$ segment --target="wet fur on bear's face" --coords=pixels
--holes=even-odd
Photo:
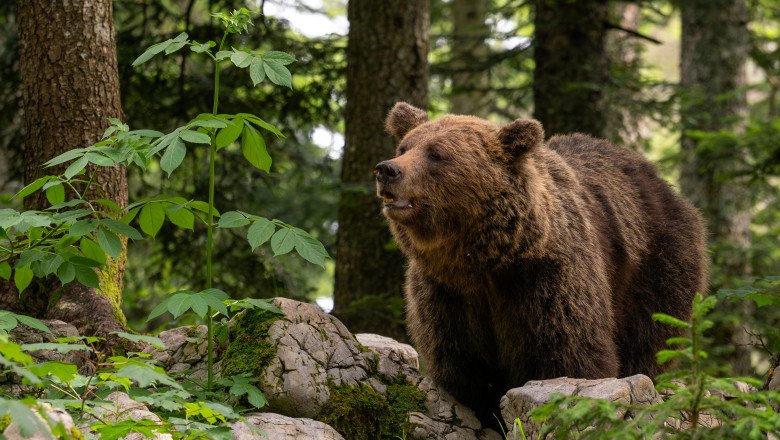
[[[397,103],[386,119],[386,130],[399,141],[395,158],[382,162],[378,168],[390,168],[394,178],[383,178],[382,171],[377,171],[377,194],[384,200],[383,213],[394,223],[408,232],[417,247],[425,248],[435,245],[449,237],[461,237],[465,229],[484,218],[485,201],[494,199],[513,186],[512,182],[527,152],[541,144],[543,137],[541,125],[537,121],[521,119],[502,127],[479,118],[468,116],[448,115],[434,121],[428,121],[424,111],[405,103]]]

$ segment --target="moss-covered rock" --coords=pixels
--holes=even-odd
[[[240,374],[248,373],[255,377],[259,376],[276,354],[277,347],[268,341],[268,330],[274,322],[281,318],[281,316],[265,310],[257,309],[250,309],[239,316],[230,331],[230,342],[222,358],[221,371],[222,376],[227,377]]]
[[[425,394],[416,387],[400,376],[388,384],[384,395],[368,385],[362,384],[356,387],[330,385],[330,397],[324,406],[318,419],[332,427],[347,439],[354,440],[396,440],[404,437],[409,432],[408,413],[425,410]]]

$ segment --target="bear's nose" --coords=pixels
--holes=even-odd
[[[387,184],[392,182],[398,179],[401,175],[401,171],[399,167],[391,161],[387,160],[389,161],[384,161],[377,164],[374,170],[374,174],[378,180],[382,183]]]

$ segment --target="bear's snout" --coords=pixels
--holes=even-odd
[[[401,175],[401,171],[398,165],[389,160],[387,160],[377,164],[373,172],[379,182],[383,184],[388,184],[398,179]]]

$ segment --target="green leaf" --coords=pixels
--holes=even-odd
[[[15,266],[14,277],[14,283],[18,290],[20,294],[29,286],[32,280],[34,275],[31,269],[29,264],[22,266]]]
[[[51,375],[55,377],[65,384],[70,383],[78,374],[78,370],[76,365],[70,363],[58,361],[50,361],[28,367],[28,370],[39,377],[44,377]]]
[[[197,294],[200,298],[202,298],[206,305],[227,317],[229,316],[228,311],[225,305],[222,301],[230,297],[224,291],[214,288],[210,288],[202,291]]]
[[[186,154],[186,147],[180,138],[176,138],[168,147],[165,151],[160,160],[160,166],[162,170],[166,172],[169,178],[174,170],[180,166]]]
[[[195,52],[196,53],[201,53],[205,52],[209,50],[217,44],[213,41],[208,41],[204,43],[200,43],[195,41],[193,41],[191,47],[190,46],[191,51]]]
[[[658,364],[663,364],[683,355],[683,353],[679,351],[671,350],[662,350],[656,353],[656,357]]]
[[[124,339],[134,342],[144,342],[149,344],[158,349],[165,349],[165,345],[161,339],[157,337],[148,336],[144,335],[137,335],[124,332],[115,331],[117,332],[112,332],[112,334],[115,334]]]
[[[83,156],[69,165],[63,174],[66,179],[70,179],[83,170],[88,164],[88,160],[87,156]]]
[[[230,57],[231,62],[235,65],[240,68],[244,68],[248,67],[251,63],[254,57],[252,54],[239,50],[233,49],[233,53]]]
[[[97,267],[106,264],[106,255],[102,248],[93,240],[89,238],[82,238],[79,247],[83,255],[88,259],[95,262]],[[81,260],[77,260],[73,263],[77,263]]]
[[[116,373],[118,377],[129,378],[136,382],[140,388],[146,388],[158,383],[170,386],[177,389],[182,389],[181,385],[167,375],[162,369],[153,367],[145,364],[132,363],[122,368]],[[136,424],[139,422],[134,420]],[[157,437],[153,435],[152,438]]]
[[[207,315],[208,311],[208,304],[203,296],[196,294],[194,295],[190,295],[189,302],[190,307],[195,314],[201,318],[203,318]]]
[[[192,126],[211,128],[223,128],[227,126],[229,121],[224,118],[220,116],[214,115],[210,113],[201,113],[187,125]]]
[[[108,255],[115,259],[117,259],[121,254],[123,246],[121,241],[114,233],[102,228],[97,231],[96,238],[101,249]]]
[[[186,207],[179,205],[173,205],[165,209],[166,214],[172,223],[181,228],[193,230],[194,228],[194,214]]]
[[[283,65],[287,65],[292,63],[296,61],[295,57],[284,52],[276,51],[270,51],[263,54],[262,57],[265,60],[270,60],[279,64]]]
[[[57,179],[52,176],[44,176],[37,179],[31,183],[20,190],[14,197],[21,200],[31,194],[40,189],[48,182],[53,179]]]
[[[2,278],[6,280],[9,280],[11,276],[12,271],[11,267],[8,262],[4,261],[3,261],[1,262],[0,263],[0,278]]]
[[[274,256],[282,255],[290,252],[294,248],[296,240],[294,232],[288,228],[281,228],[271,237],[271,247],[274,253]]]
[[[155,44],[151,46],[137,58],[132,62],[132,67],[136,67],[146,62],[156,55],[165,50],[172,42],[172,40],[166,40],[166,41]]]
[[[222,50],[224,51],[218,51],[215,56],[215,58],[219,61],[229,58],[233,55],[233,51],[226,51]]]
[[[43,420],[29,407],[20,401],[16,400],[3,400],[0,404],[0,414],[4,415],[6,414],[10,415],[10,419],[18,424],[21,436],[25,438],[31,438],[35,433],[42,432],[50,432],[49,428]]]
[[[67,260],[72,263],[76,266],[80,266],[92,268],[97,268],[101,267],[104,263],[102,264],[98,261],[91,258],[84,257],[80,256],[72,256]],[[97,248],[98,252],[104,252],[98,246]],[[94,244],[96,243],[89,240]]]
[[[280,138],[285,138],[284,134],[280,131],[273,125],[265,121],[254,115],[246,113],[239,113],[237,116],[254,124],[266,130],[271,132]]]
[[[167,55],[175,52],[179,50],[187,44],[187,43],[188,42],[185,41],[181,42],[175,42],[169,45],[165,50],[165,54]]]
[[[211,138],[207,134],[185,129],[180,132],[179,136],[182,140],[193,143],[207,144],[211,144]]]
[[[95,271],[93,268],[84,266],[75,266],[75,277],[77,281],[85,286],[98,289],[99,287],[99,280]]]
[[[66,260],[58,269],[57,274],[60,280],[63,285],[67,284],[71,282],[75,279],[75,266]]]
[[[62,184],[58,184],[48,188],[45,192],[47,199],[51,205],[57,205],[64,202],[65,196],[65,192],[64,188]]]
[[[45,275],[50,275],[48,274],[56,273],[60,266],[64,261],[63,257],[58,254],[53,254],[47,256],[42,262],[42,268]]]
[[[140,136],[140,137],[157,138],[158,138],[164,135],[160,132],[155,130],[143,129],[138,129],[140,130],[135,130],[128,132],[128,134]]]
[[[651,316],[653,320],[661,323],[676,327],[683,328],[690,328],[690,324],[686,322],[672,316],[661,313],[655,313]]]
[[[218,149],[226,146],[230,144],[236,140],[241,134],[243,127],[243,119],[236,118],[224,128],[220,130],[217,134],[216,139],[216,145]]]
[[[167,299],[167,307],[168,311],[172,314],[174,318],[177,318],[191,308],[192,304],[192,294],[195,292],[187,291],[181,291],[174,294]]]
[[[259,246],[269,240],[276,230],[274,223],[269,220],[264,218],[260,218],[252,223],[247,232],[247,239],[253,251]]]
[[[139,240],[143,239],[142,235],[134,227],[120,221],[115,220],[111,219],[104,219],[106,220],[101,220],[100,224],[105,226],[114,232],[134,240]]]
[[[142,231],[154,238],[163,225],[165,218],[165,212],[161,203],[147,203],[141,210],[139,218],[139,223]]]
[[[262,136],[252,127],[247,123],[245,126],[242,138],[242,150],[244,157],[254,166],[270,174],[270,168],[272,163],[272,159],[267,151],[265,142]]]
[[[15,318],[21,323],[31,328],[47,333],[51,333],[51,330],[41,321],[37,319],[24,315],[15,314]]]
[[[160,316],[166,312],[168,311],[167,304],[167,303],[168,302],[164,301],[155,306],[147,318],[146,322],[148,322],[155,318]]]
[[[306,260],[317,265],[324,267],[325,260],[328,256],[327,252],[322,244],[304,231],[297,228],[292,229],[295,234],[295,249],[298,254]]]
[[[247,226],[251,221],[245,217],[245,215],[237,211],[230,211],[222,214],[218,222],[217,227],[222,228],[233,228]]]
[[[264,56],[263,63],[264,70],[270,81],[276,84],[292,88],[291,77],[290,71],[282,64],[276,60],[272,59],[266,59]]]
[[[258,58],[254,58],[250,66],[250,77],[253,83],[253,87],[260,83],[265,79],[265,74],[262,59]]]
[[[97,225],[95,221],[91,219],[86,219],[77,221],[70,226],[68,234],[75,237],[79,237],[84,236],[93,232]]]
[[[102,167],[112,167],[116,165],[116,163],[114,160],[100,154],[88,152],[84,156],[89,162]]]

